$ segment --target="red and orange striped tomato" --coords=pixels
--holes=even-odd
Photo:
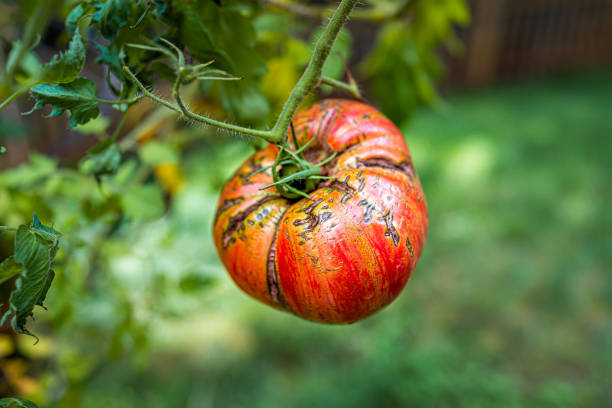
[[[338,324],[355,322],[377,311],[395,299],[406,284],[420,256],[427,233],[428,221],[425,198],[403,136],[394,124],[373,107],[358,102],[343,100],[327,100],[296,114],[293,120],[299,145],[317,137],[304,153],[310,162],[319,162],[337,151],[337,157],[323,169],[323,173],[335,179],[323,181],[310,195],[311,201],[305,198],[293,201],[284,198],[273,188],[258,190],[273,182],[270,170],[248,177],[256,170],[274,163],[278,148],[272,145],[253,154],[226,184],[222,192],[214,224],[215,243],[220,257],[236,284],[249,295],[267,304],[313,321]]]

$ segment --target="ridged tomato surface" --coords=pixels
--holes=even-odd
[[[373,107],[358,102],[345,100],[326,100],[294,115],[293,122],[300,146],[315,136],[305,153],[307,160],[318,163],[336,151],[337,157],[325,167],[323,173],[335,179],[322,181],[310,197],[292,201],[284,198],[273,188],[258,190],[273,182],[270,170],[248,177],[257,170],[274,163],[278,148],[272,145],[253,154],[238,170],[223,188],[214,223],[215,244],[221,259],[236,284],[251,296],[274,307],[288,311],[306,319],[328,323],[352,323],[376,312],[396,298],[405,285],[417,263],[427,234],[428,222],[425,198],[403,136],[394,124]]]

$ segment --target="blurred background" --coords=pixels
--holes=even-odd
[[[217,257],[211,235],[212,221],[221,185],[253,150],[253,141],[176,120],[176,116],[146,100],[132,108],[120,136],[126,148],[118,172],[99,182],[87,173],[82,159],[96,142],[112,132],[121,116],[109,108],[100,118],[67,131],[67,117],[43,118],[40,112],[22,116],[34,103],[24,95],[0,113],[0,142],[8,151],[0,156],[0,225],[29,223],[33,212],[63,233],[55,279],[46,299],[47,312],[39,307],[28,327],[41,338],[35,346],[31,337],[15,335],[8,325],[0,329],[0,396],[23,396],[43,407],[432,407],[606,407],[612,402],[612,220],[612,1],[603,0],[416,0],[405,2],[380,0],[370,6],[403,11],[384,21],[353,17],[335,48],[345,57],[367,100],[392,118],[405,135],[426,194],[431,226],[422,259],[403,293],[392,305],[360,323],[336,327],[310,323],[271,309],[247,297],[234,286]],[[308,60],[312,40],[321,24],[321,17],[288,11],[296,3],[310,11],[333,6],[335,2],[233,2],[242,5],[256,35],[254,46],[266,67],[254,79],[256,91],[231,110],[219,88],[185,90],[195,111],[261,127],[271,123]],[[37,1],[0,1],[0,42],[4,59],[34,9]],[[62,23],[75,1],[64,1],[50,15],[34,55],[44,62],[68,43]],[[99,95],[111,95],[92,47],[84,72],[99,85]],[[13,235],[0,232],[0,260],[13,252]],[[325,71],[339,78],[345,73],[340,59],[332,55]],[[0,284],[0,303],[7,304],[15,279]],[[311,99],[343,95],[324,88]],[[166,84],[160,80],[156,87],[163,95]]]

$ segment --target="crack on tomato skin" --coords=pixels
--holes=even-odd
[[[393,171],[396,171],[406,175],[410,181],[411,187],[414,187],[413,182],[415,175],[415,171],[413,166],[411,162],[406,161],[396,162],[388,158],[382,157],[370,157],[372,158],[363,159],[357,158],[356,161],[357,167],[377,168],[381,168]]]
[[[375,187],[377,187],[380,180],[380,174],[378,174],[377,173],[376,178],[375,182],[372,184],[372,188],[375,189],[377,188]]]
[[[342,192],[344,193],[340,200],[343,204],[355,195],[356,190],[348,184],[349,178],[350,180],[350,175],[347,175],[343,181],[334,180],[327,183],[326,188]]]
[[[332,212],[327,211],[329,212],[324,212],[319,215],[320,222],[323,222],[330,218],[332,216]]]
[[[357,188],[357,192],[362,192],[365,187],[365,177],[362,176],[364,172],[364,170],[362,170],[358,172],[356,176],[360,183],[359,187]]]
[[[320,257],[310,254],[307,253],[302,256],[301,256],[297,259],[302,259],[309,258],[312,263],[312,267],[320,269],[321,267],[319,264]]]
[[[278,272],[276,266],[276,249],[278,232],[283,218],[289,208],[289,207],[283,211],[276,223],[272,240],[268,253],[266,265],[266,280],[268,292],[272,300],[276,303],[282,306],[289,311],[288,306],[280,289],[278,278]]]
[[[320,222],[320,217],[312,213],[315,209],[324,199],[322,198],[315,201],[307,207],[296,212],[302,212],[306,214],[306,218],[297,220],[294,220],[293,225],[296,226],[300,226],[306,224],[306,226],[302,232],[298,234],[302,239],[306,241],[311,239],[307,237],[307,233],[311,233]]]
[[[244,201],[245,197],[236,197],[238,198],[224,200],[220,206],[218,208],[214,218],[214,222],[216,223],[220,215],[227,210],[235,205],[239,204],[240,202]]]
[[[408,236],[406,239],[406,245],[410,254],[412,259],[414,258],[414,252],[413,247],[410,241],[410,239]]]
[[[282,197],[278,195],[268,195],[249,206],[234,216],[230,218],[227,226],[223,232],[222,239],[223,248],[225,249],[230,243],[235,242],[235,238],[233,236],[237,231],[245,229],[244,222],[249,216],[263,205],[271,201],[281,199]]]
[[[375,205],[370,203],[370,204],[367,205],[364,215],[361,222],[368,223],[372,222],[373,216],[373,212],[376,210]]]
[[[393,215],[391,211],[387,211],[382,217],[382,218],[385,222],[386,226],[385,236],[391,236],[392,239],[396,247],[398,246],[400,237],[394,225],[393,224]]]

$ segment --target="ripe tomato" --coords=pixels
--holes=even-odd
[[[270,170],[250,176],[257,170],[274,163],[278,148],[273,145],[252,154],[223,188],[214,223],[215,242],[220,257],[236,284],[249,295],[271,306],[291,312],[305,319],[328,323],[352,323],[376,312],[396,298],[405,285],[417,263],[427,234],[428,220],[424,194],[413,166],[409,150],[402,135],[394,124],[373,107],[358,102],[343,100],[326,100],[294,115],[293,121],[299,146],[316,137],[304,154],[310,162],[319,162],[334,152],[338,153],[335,159],[325,166],[323,173],[335,179],[322,181],[310,194],[311,200],[304,198],[292,201],[283,197],[273,188],[258,190],[273,182]]]

